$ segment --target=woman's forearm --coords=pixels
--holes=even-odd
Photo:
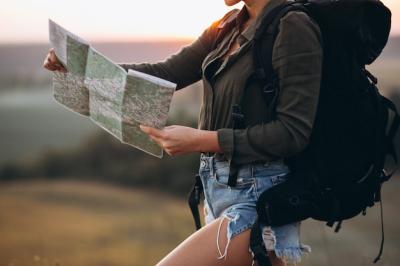
[[[201,130],[189,127],[174,125],[168,126],[161,129],[141,125],[140,129],[146,133],[164,149],[167,153],[171,155],[175,155],[186,154],[196,152],[207,152],[218,153],[222,151],[219,144],[218,139],[217,131],[213,131]]]
[[[201,152],[205,152],[218,153],[222,152],[221,148],[218,141],[218,136],[217,131],[216,131],[199,130],[199,133],[197,139],[198,147],[198,151]]]

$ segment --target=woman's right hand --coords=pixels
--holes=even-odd
[[[53,71],[58,71],[66,73],[67,71],[58,59],[55,53],[53,48],[51,48],[48,53],[43,63],[43,67],[48,70]]]

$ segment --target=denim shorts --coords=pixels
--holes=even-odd
[[[234,187],[228,187],[229,165],[227,161],[218,160],[214,157],[209,157],[201,153],[199,173],[204,189],[204,207],[205,223],[208,224],[219,217],[224,217],[228,219],[227,236],[228,242],[223,253],[218,245],[219,233],[223,218],[219,226],[217,238],[217,247],[220,255],[218,259],[224,258],[226,256],[229,243],[232,238],[238,234],[252,227],[257,218],[256,205],[257,200],[262,192],[280,183],[285,181],[290,171],[287,165],[281,160],[265,163],[258,163],[246,164],[239,167],[237,178],[237,185]],[[281,258],[290,263],[296,263],[300,262],[302,254],[311,252],[311,248],[300,243],[300,222],[277,227],[269,227],[262,224],[260,226],[263,233],[263,238],[267,250],[274,250],[277,257]]]

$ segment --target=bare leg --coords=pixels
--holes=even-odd
[[[221,256],[217,248],[216,238],[221,219],[225,219],[222,222],[218,242],[223,252],[227,244],[227,229],[228,219],[220,217],[191,235],[179,245],[157,264],[157,266],[229,266],[252,266],[252,257],[250,252],[248,251],[250,235],[250,230],[245,231],[232,238],[229,244],[226,257],[220,259],[216,259]],[[271,260],[273,266],[283,266],[286,264],[274,255],[274,252],[269,252]]]

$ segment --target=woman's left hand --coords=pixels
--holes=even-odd
[[[141,130],[148,134],[151,138],[155,141],[170,155],[179,155],[196,152],[203,152],[210,148],[212,152],[213,149],[219,150],[218,142],[217,137],[217,133],[210,131],[206,131],[188,127],[176,125],[168,126],[161,129],[140,125]]]
[[[199,148],[198,137],[199,139],[199,130],[193,128],[182,126],[175,126],[177,125],[170,126],[160,129],[140,125],[141,130],[148,134],[151,138],[155,141],[170,155],[176,155],[185,154],[193,152],[197,152]]]

